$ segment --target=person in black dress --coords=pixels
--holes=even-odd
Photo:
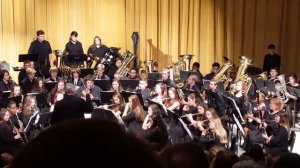
[[[47,78],[48,78],[49,74],[50,63],[52,55],[52,50],[49,42],[45,40],[45,33],[43,30],[39,30],[35,33],[37,34],[37,39],[31,43],[30,48],[29,46],[28,54],[38,54],[38,60],[39,61],[35,62],[35,67],[37,67],[39,71],[40,75],[41,74]]]
[[[93,61],[91,57],[92,56],[96,57],[101,61],[104,57],[105,59],[105,55],[108,51],[109,53],[109,49],[106,45],[102,44],[101,39],[99,36],[95,36],[94,38],[94,42],[93,45],[92,45],[88,48],[87,55],[87,63],[88,67],[93,68],[94,68],[98,65],[95,65],[95,67],[91,67]]]

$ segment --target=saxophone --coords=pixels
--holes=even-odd
[[[226,75],[226,71],[232,67],[233,66],[233,62],[227,58],[226,58],[224,63],[222,67],[219,70],[214,76],[212,80],[214,80],[218,82],[223,82],[224,88],[227,88],[228,84],[229,84],[230,80]]]
[[[239,57],[240,61],[240,65],[238,69],[234,83],[236,84],[238,81],[242,81],[246,82],[246,87],[244,91],[244,93],[246,96],[248,92],[252,83],[252,79],[245,73],[248,66],[252,64],[252,60],[248,58],[245,56],[241,56]]]
[[[128,65],[136,56],[131,53],[128,51],[127,50],[127,55],[126,55],[124,60],[123,61],[122,65],[118,68],[115,74],[120,80],[121,78],[126,76],[126,75],[129,71],[130,69],[127,67]]]

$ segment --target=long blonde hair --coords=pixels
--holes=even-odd
[[[27,96],[25,99],[23,114],[26,116],[29,116],[33,114],[35,110],[37,110],[38,109],[37,104],[36,97],[34,96]],[[35,103],[35,104],[33,107],[31,104],[33,100]]]
[[[223,143],[227,143],[228,141],[227,133],[223,126],[223,125],[220,118],[219,117],[216,112],[213,108],[210,108],[206,111],[209,111],[211,113],[212,117],[211,121],[215,122],[215,129],[213,130],[212,131],[216,133],[220,138],[220,142]]]
[[[135,118],[139,121],[144,121],[145,115],[145,113],[139,99],[137,95],[131,95],[130,97],[129,95],[129,99],[132,103],[131,107],[132,107],[131,111],[135,113]]]

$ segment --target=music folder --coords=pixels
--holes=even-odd
[[[50,82],[45,82],[45,86],[50,93],[51,91],[54,87],[55,87],[58,82],[56,81],[48,81]]]
[[[20,62],[24,62],[29,60],[30,61],[36,61],[34,62],[38,61],[38,54],[19,54],[18,62],[19,61]]]
[[[120,82],[123,89],[124,90],[136,90],[137,86],[138,88],[139,82],[141,80],[131,79],[121,79]]]
[[[101,100],[101,104],[111,104],[112,102],[114,92],[110,91],[102,91],[100,92]]]
[[[94,82],[95,85],[99,87],[104,91],[108,91],[110,88],[110,83],[111,85],[110,80],[102,79],[95,79]]]

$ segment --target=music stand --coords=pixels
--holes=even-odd
[[[101,105],[101,99],[97,97],[93,97],[95,98],[91,98],[91,100],[94,104],[98,106]]]
[[[111,104],[112,102],[114,92],[110,91],[102,91],[100,92],[101,100],[101,104]]]
[[[40,113],[39,116],[39,118],[36,124],[37,125],[39,125],[42,129],[45,125],[50,124],[52,115],[52,112],[43,112],[45,113]]]
[[[32,129],[35,124],[35,123],[37,116],[38,112],[36,112],[34,113],[33,114],[30,118],[28,123],[24,129],[24,136],[27,143],[28,141],[27,133],[29,133]]]
[[[81,69],[81,72],[80,77],[83,78],[88,75],[93,75],[94,73],[94,69],[90,68],[85,68]]]
[[[48,81],[50,82],[46,82],[45,85],[45,86],[50,93],[51,91],[54,87],[55,87],[58,82],[56,81]]]
[[[141,94],[139,93],[134,92],[122,91],[122,93],[121,93],[126,103],[128,102],[128,100],[129,96],[133,95],[137,95],[139,99],[142,106],[144,106],[144,104],[143,99]]]
[[[286,86],[287,89],[290,94],[296,96],[297,98],[298,99],[300,96],[300,89],[288,86]],[[294,101],[294,106],[293,104],[294,111],[292,111],[292,117],[293,121],[292,122],[292,126],[295,127],[295,116],[296,108],[297,100],[295,100]]]
[[[111,86],[110,80],[102,79],[104,80],[100,79],[95,79],[94,82],[95,85],[99,87],[104,91],[108,91],[110,88],[110,84]]]
[[[273,81],[265,80],[265,85],[269,91],[274,92],[276,92],[275,86],[275,82]]]
[[[5,90],[7,91],[2,91],[2,99],[7,98],[8,98],[11,92],[11,90]]]
[[[121,123],[119,122],[120,118],[119,120],[115,115],[113,111],[100,108],[96,108],[98,109],[94,109],[91,114],[91,118],[94,119],[98,119],[111,121],[117,123]]]
[[[87,58],[86,54],[69,54],[67,57],[67,62],[70,63],[76,63],[83,62],[87,60]]]
[[[255,85],[257,90],[258,90],[265,87],[265,80],[261,79],[255,79]]]
[[[162,78],[162,77],[161,73],[157,72],[150,72],[148,75],[148,81],[150,79],[154,80],[158,80]]]
[[[124,90],[136,90],[136,88],[137,88],[139,84],[139,80],[133,79],[121,79],[120,81],[121,85]]]
[[[148,86],[146,86],[150,89],[154,88],[158,82],[159,83],[163,81],[160,80],[148,79],[147,82],[148,82]]]
[[[19,103],[20,104],[22,100],[22,96],[17,96],[15,97],[5,98],[1,100],[1,107],[3,108],[7,108],[8,104],[10,101],[14,101],[16,103],[17,107],[19,107]]]
[[[18,62],[24,62],[29,60],[30,61],[34,61],[34,62],[38,61],[38,54],[19,54]]]

